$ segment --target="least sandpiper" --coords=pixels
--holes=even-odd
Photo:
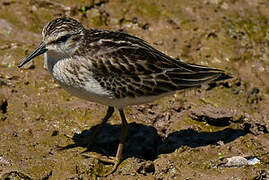
[[[218,69],[193,64],[189,64],[172,58],[155,49],[142,39],[122,32],[117,32],[105,30],[89,29],[85,29],[81,23],[71,18],[64,17],[55,19],[50,22],[44,27],[42,32],[43,40],[36,50],[35,50],[18,65],[19,68],[39,55],[44,54],[45,65],[55,80],[66,90],[73,95],[94,102],[100,103],[108,106],[107,114],[104,118],[94,134],[95,135],[114,113],[114,108],[119,109],[121,120],[121,135],[120,140],[112,172],[115,171],[120,162],[124,143],[127,133],[127,122],[123,110],[125,106],[142,104],[150,102],[162,97],[173,93],[178,90],[197,87],[205,83],[221,80],[225,75],[223,71]]]

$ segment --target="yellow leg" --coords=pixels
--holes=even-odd
[[[119,109],[120,114],[122,123],[121,124],[121,131],[120,142],[118,146],[117,153],[115,158],[109,158],[111,157],[106,158],[98,157],[84,154],[85,157],[92,157],[96,158],[101,161],[108,163],[110,163],[114,164],[112,168],[108,173],[100,175],[100,176],[104,176],[104,177],[109,175],[115,172],[121,161],[122,156],[123,148],[126,138],[128,130],[128,125],[127,121],[125,117],[125,115],[122,109]]]
[[[105,176],[106,176],[115,172],[121,161],[122,156],[123,148],[126,138],[128,130],[128,124],[125,117],[124,111],[121,109],[119,109],[120,114],[122,122],[121,125],[121,131],[120,142],[118,146],[116,157],[114,163],[114,165],[111,171],[105,174]]]

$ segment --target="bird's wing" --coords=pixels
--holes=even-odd
[[[91,49],[95,51],[87,58],[91,60],[93,69],[95,72],[96,77],[100,82],[103,87],[114,91],[117,97],[136,96],[153,95],[157,95],[168,92],[187,88],[196,87],[206,82],[213,81],[223,74],[223,71],[218,69],[197,65],[184,63],[184,62],[174,59],[162,53],[149,45],[144,41],[136,37],[123,33],[106,31],[108,32],[99,35],[102,36],[98,38],[98,32],[95,38],[96,38],[91,45]]]

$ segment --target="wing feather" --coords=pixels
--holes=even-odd
[[[201,84],[213,81],[217,79],[224,74],[222,70],[194,64],[189,64],[179,60],[176,60],[166,55],[147,44],[146,42],[136,37],[124,33],[107,31],[97,32],[93,33],[89,31],[89,35],[85,36],[91,39],[94,39],[87,50],[92,53],[85,53],[85,59],[91,59],[92,63],[92,70],[100,82],[103,87],[114,91],[116,97],[128,97],[156,95],[182,89],[200,86]]]

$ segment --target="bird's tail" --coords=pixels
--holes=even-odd
[[[177,89],[184,89],[188,88],[197,87],[203,84],[219,81],[228,79],[233,77],[228,75],[222,70],[214,68],[203,66],[191,64],[185,64],[183,72],[182,69],[178,70],[174,70],[166,73],[172,79],[173,83],[177,85]]]

